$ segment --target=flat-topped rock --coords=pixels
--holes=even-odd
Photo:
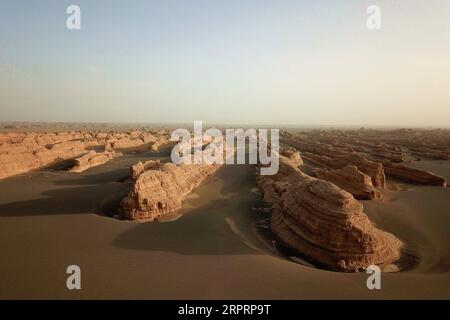
[[[98,152],[92,150],[88,153],[74,160],[74,166],[69,170],[72,172],[83,172],[89,169],[103,164],[109,161],[114,158],[123,155],[119,152],[111,151],[107,151],[100,153],[96,153]]]
[[[435,174],[431,172],[412,168],[402,165],[395,164],[385,161],[383,163],[385,171],[387,175],[404,181],[416,184],[435,186],[440,186],[444,187],[447,186],[447,180],[443,177]]]

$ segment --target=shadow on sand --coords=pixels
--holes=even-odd
[[[262,219],[252,208],[261,204],[261,198],[250,191],[254,175],[254,168],[249,166],[230,166],[220,169],[216,176],[211,178],[208,182],[197,189],[198,198],[188,199],[185,203],[185,208],[180,211],[180,218],[170,222],[162,222],[142,223],[119,235],[113,242],[114,246],[124,249],[151,251],[168,251],[186,255],[227,255],[250,254],[273,254],[264,244],[258,231],[255,222]]]

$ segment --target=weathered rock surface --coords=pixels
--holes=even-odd
[[[161,216],[175,211],[181,208],[183,200],[193,189],[197,187],[209,177],[216,172],[220,165],[197,164],[186,164],[176,165],[172,163],[162,163],[155,161],[151,161],[144,163],[139,163],[132,168],[130,174],[130,178],[134,179],[131,192],[121,201],[120,218],[126,220],[154,220]]]
[[[412,168],[402,165],[395,164],[385,161],[383,164],[387,175],[404,181],[413,183],[417,184],[435,186],[441,186],[445,187],[447,184],[447,180],[443,177],[435,174],[431,172]]]
[[[280,156],[280,172],[274,176],[258,176],[258,185],[263,194],[266,201],[273,205],[273,213],[271,221],[272,230],[281,242],[301,255],[306,257],[317,264],[333,270],[348,272],[355,272],[373,264],[381,267],[393,263],[399,259],[402,245],[401,241],[391,234],[378,229],[373,225],[363,211],[363,206],[350,194],[330,182],[310,177],[304,174],[288,159]]]
[[[161,165],[160,161],[158,160],[150,160],[144,162],[140,161],[134,165],[130,168],[129,178],[132,180],[136,180],[139,176],[142,173],[147,170],[158,170],[158,169]]]
[[[409,147],[410,150],[413,154],[421,156],[428,158],[440,160],[449,160],[450,158],[450,151],[446,150],[437,150],[425,147]]]
[[[0,154],[0,179],[5,178],[23,173],[61,161],[71,159],[80,155],[86,152],[84,143],[80,141],[67,141],[55,144],[50,147],[42,147],[38,146],[34,149],[29,149],[19,152],[14,151],[12,152]]]
[[[303,161],[301,157],[299,152],[294,149],[286,149],[288,150],[283,150],[279,153],[282,155],[288,158],[294,165],[298,166],[303,165]]]
[[[50,165],[54,163],[79,157],[93,148],[99,149],[104,147],[108,152],[114,149],[139,150],[145,151],[150,150],[150,146],[156,150],[161,146],[171,143],[168,139],[169,135],[164,129],[157,131],[151,131],[111,132],[107,133],[97,132],[88,132],[76,131],[53,133],[14,132],[6,133],[0,133],[0,179],[6,178],[12,176]],[[102,163],[110,153],[101,156],[97,155],[90,160],[89,163]],[[88,159],[88,156],[82,159]]]
[[[69,171],[76,172],[82,172],[87,170],[93,167],[101,165],[109,161],[114,158],[123,155],[119,152],[111,151],[106,151],[101,153],[97,153],[97,152],[92,150],[88,153],[74,160],[74,166]]]
[[[317,178],[329,181],[353,195],[357,199],[365,200],[370,199],[382,199],[381,192],[373,186],[371,177],[359,171],[357,167],[353,165],[348,165],[343,168],[331,170],[325,169],[315,169],[315,173]]]
[[[41,165],[37,158],[31,153],[20,153],[16,154],[0,154],[0,180],[5,178],[23,173],[37,168],[41,166]]]
[[[134,149],[141,147],[145,144],[141,139],[137,138],[122,138],[122,139],[115,141],[114,140],[111,144],[111,148],[115,150]]]
[[[309,153],[304,153],[303,156],[306,159],[323,166],[330,168],[339,169],[343,168],[348,165],[352,165],[356,166],[358,170],[371,177],[373,186],[377,188],[385,188],[386,184],[386,180],[383,166],[381,163],[369,160],[357,154],[351,154],[338,156],[333,158]]]

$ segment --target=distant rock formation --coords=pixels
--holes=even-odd
[[[392,162],[399,162],[397,163],[403,162],[405,161],[405,157],[404,153],[400,152],[391,152],[383,150],[381,150],[378,152],[373,154],[379,158],[387,159],[388,160]]]
[[[74,166],[69,170],[72,172],[77,172],[79,173],[87,170],[93,167],[101,165],[109,161],[114,158],[123,155],[119,152],[111,151],[106,151],[101,153],[97,153],[97,152],[93,150],[88,153],[74,160]]]
[[[410,151],[414,154],[428,158],[440,160],[449,160],[450,158],[450,151],[448,150],[438,150],[425,147],[409,147]]]
[[[108,151],[117,150],[147,151],[151,150],[156,150],[171,143],[168,133],[164,130],[152,131],[111,132],[107,133],[101,132],[87,132],[77,131],[53,133],[35,133],[31,132],[25,133],[18,132],[0,133],[0,179],[2,179],[44,167],[65,160],[73,159],[87,153],[93,148],[104,148]],[[89,161],[93,163],[97,162],[101,162],[111,153],[107,153],[101,156],[96,156]],[[82,161],[89,158],[87,155]]]
[[[339,169],[343,168],[348,165],[352,165],[356,166],[358,170],[371,177],[372,183],[374,187],[379,188],[386,188],[386,180],[383,166],[381,163],[369,160],[357,154],[340,155],[332,158],[330,157],[313,154],[307,152],[303,154],[304,158],[320,165],[330,168]]]
[[[134,138],[134,139],[126,137],[110,143],[111,147],[111,149],[118,150],[131,149],[135,149],[143,146],[145,142],[138,138]]]
[[[447,186],[447,180],[443,177],[430,172],[412,168],[402,165],[394,164],[384,160],[383,164],[387,175],[404,181],[413,183],[417,184],[435,186]]]
[[[26,148],[26,151],[20,147],[14,147],[7,153],[0,153],[0,179],[2,179],[30,171],[36,169],[47,166],[60,161],[71,159],[87,152],[85,149],[85,145],[80,141],[67,141],[55,144],[49,147],[45,147],[37,145],[32,148]]]
[[[36,158],[33,154],[29,153],[19,153],[17,154],[0,154],[0,179],[2,179],[23,173],[37,168],[41,166],[40,162]]]
[[[274,206],[271,222],[272,229],[277,238],[288,247],[318,264],[332,270],[351,272],[361,271],[366,267],[373,264],[381,267],[396,262],[400,257],[401,241],[391,234],[377,229],[370,221],[363,211],[363,206],[349,193],[341,189],[332,183],[305,175],[287,158],[280,155],[280,172],[274,176],[258,176],[258,185],[266,201]]]
[[[295,137],[291,135],[286,135],[286,134],[282,136],[281,141],[286,144],[303,152],[308,152],[321,155],[334,157],[340,155],[345,155],[349,152],[339,149],[341,148],[336,148],[329,145],[316,142],[311,142]]]
[[[210,176],[215,173],[221,165],[195,164],[186,164],[176,165],[172,163],[161,163],[158,161],[149,161],[144,163],[140,162],[131,168],[129,177],[133,180],[131,192],[121,201],[120,218],[124,220],[153,220],[157,219],[161,216],[175,211],[181,208],[183,200],[191,191],[202,183]]]
[[[318,168],[314,171],[317,178],[329,181],[353,195],[357,199],[365,200],[372,199],[382,199],[381,192],[373,186],[371,177],[359,171],[357,167],[353,165],[348,165],[343,168],[331,170]]]

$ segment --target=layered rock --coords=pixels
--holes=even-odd
[[[284,134],[281,141],[286,144],[303,152],[308,152],[321,155],[333,157],[341,155],[345,155],[348,151],[345,151],[338,148],[332,147],[332,146],[320,143],[314,143],[302,140],[302,139],[292,137]]]
[[[280,157],[280,172],[274,176],[258,176],[258,185],[262,192],[265,200],[274,205],[271,226],[275,235],[283,244],[317,264],[332,270],[351,272],[361,271],[370,265],[384,266],[393,263],[399,259],[402,243],[393,235],[378,229],[372,224],[363,210],[363,206],[349,193],[330,182],[310,177],[304,174],[285,157]]]
[[[382,195],[380,191],[373,186],[371,177],[359,171],[357,167],[353,165],[348,165],[343,168],[331,170],[325,169],[315,169],[315,173],[317,178],[329,181],[353,195],[357,199],[365,200],[372,199],[382,199]]]
[[[375,155],[380,158],[386,159],[392,162],[396,162],[401,163],[399,162],[404,162],[406,158],[405,157],[404,153],[400,152],[391,152],[383,150],[376,153]]]
[[[142,147],[145,143],[141,139],[137,138],[129,138],[127,137],[110,143],[111,149],[118,150],[134,149]]]
[[[404,181],[413,183],[417,184],[435,186],[441,186],[445,187],[447,184],[447,180],[443,177],[435,174],[431,172],[412,168],[402,165],[395,164],[385,161],[383,164],[387,175]]]
[[[74,160],[74,166],[69,171],[76,172],[82,172],[94,167],[101,165],[105,163],[118,156],[123,155],[119,152],[111,151],[107,151],[100,153],[96,153],[98,152],[92,150],[88,153]]]
[[[65,160],[76,158],[89,151],[85,149],[100,148],[104,146],[105,150],[109,151],[116,150],[130,150],[145,151],[150,150],[150,146],[155,150],[170,143],[168,139],[168,133],[164,130],[151,132],[147,131],[113,132],[108,133],[98,132],[88,132],[76,131],[53,133],[35,133],[31,132],[25,133],[0,133],[0,179],[23,173]],[[110,153],[100,155],[96,155],[90,159],[88,155],[80,161],[88,161],[88,163],[82,165],[78,170],[85,166],[89,167],[89,163],[103,163],[109,159]]]
[[[303,161],[301,157],[299,152],[294,149],[287,149],[281,151],[280,154],[288,158],[291,162],[293,164],[297,166],[303,165]]]
[[[34,169],[39,168],[41,165],[37,158],[31,153],[19,153],[17,154],[0,154],[0,179],[2,179],[23,173],[27,172]]]
[[[86,152],[84,143],[80,141],[66,141],[47,147],[36,147],[36,149],[30,149],[20,152],[12,152],[0,154],[0,179],[9,177],[47,166],[54,163],[74,158]]]
[[[359,155],[355,154],[347,154],[349,155],[340,156],[336,158],[338,164],[341,168],[347,165],[347,164],[351,164],[355,166],[362,172],[370,176],[372,180],[373,185],[378,188],[385,188],[386,184],[384,169],[381,163],[369,160]]]
[[[410,151],[415,154],[421,156],[428,158],[440,160],[449,160],[450,158],[450,153],[448,150],[442,151],[444,150],[437,150],[425,147],[409,147]]]
[[[175,142],[169,140],[165,138],[161,138],[154,142],[151,146],[151,150],[154,152],[156,152],[160,150],[161,149],[175,145]]]
[[[158,160],[151,160],[143,162],[141,161],[130,167],[130,169],[129,178],[132,180],[136,180],[139,176],[141,174],[145,171],[148,170],[157,170],[161,165],[160,161]]]
[[[50,148],[43,148],[39,149],[34,152],[34,156],[40,161],[41,166],[45,166],[51,164],[61,161],[71,159],[81,155],[82,154],[87,152],[85,148],[85,144],[81,141],[68,141],[52,145]]]
[[[172,163],[153,162],[139,163],[131,171],[131,178],[134,179],[131,192],[121,201],[120,218],[126,220],[153,220],[157,219],[161,216],[175,211],[181,208],[183,200],[191,191],[202,183],[210,176],[216,172],[220,165],[196,164],[186,164],[176,165]]]
[[[333,158],[309,153],[304,153],[303,157],[308,160],[328,168],[339,169],[343,168],[348,165],[352,165],[356,166],[358,170],[371,177],[372,183],[374,187],[379,188],[385,188],[386,184],[386,181],[384,169],[382,163],[377,162],[369,160],[357,154],[351,154],[338,156]]]

